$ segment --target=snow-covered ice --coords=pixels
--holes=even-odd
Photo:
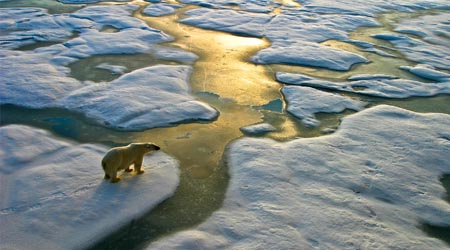
[[[262,123],[258,124],[255,124],[240,128],[240,129],[244,134],[251,135],[258,135],[270,132],[276,131],[276,128],[270,124],[268,123]]]
[[[71,77],[68,65],[80,59],[103,54],[150,54],[156,58],[192,64],[198,57],[192,53],[179,49],[157,45],[174,39],[161,31],[148,27],[143,21],[130,16],[137,6],[133,5],[101,6],[89,6],[70,14],[48,14],[45,10],[36,8],[4,8],[1,13],[2,21],[0,28],[5,31],[0,38],[6,37],[6,42],[0,44],[0,57],[2,61],[0,65],[0,104],[11,104],[32,108],[46,108],[50,107],[63,108],[79,112],[96,119],[99,123],[126,130],[137,130],[170,125],[181,122],[200,120],[213,120],[218,116],[218,112],[206,104],[196,101],[191,94],[188,86],[191,73],[191,66],[167,66],[162,65],[131,72],[112,82],[93,83],[89,82],[81,82]],[[59,41],[62,43],[26,51],[10,50],[39,41]],[[110,64],[100,66],[118,74],[123,73],[125,69]],[[101,32],[103,28],[110,26],[116,28],[118,32]],[[48,30],[52,30],[48,36],[42,36]],[[72,32],[79,32],[78,36],[72,37]]]
[[[298,118],[301,119],[304,124],[311,127],[317,126],[321,123],[316,119],[314,114],[321,112],[326,113],[336,113],[344,111],[346,109],[351,109],[357,111],[362,110],[366,104],[366,103],[347,97],[338,94],[330,93],[315,89],[310,87],[294,86],[286,86],[281,89],[287,103],[287,111]]]
[[[162,152],[151,154],[145,157],[144,164],[145,173],[141,175],[126,173],[121,174],[122,180],[115,184],[103,179],[104,174],[100,162],[107,149],[102,146],[90,144],[80,144],[56,138],[45,131],[22,125],[9,125],[0,128],[0,140],[2,144],[0,150],[0,249],[84,249],[103,237],[136,219],[173,194],[179,182],[178,161]]]
[[[450,53],[448,48],[448,44],[431,43],[421,39],[411,37],[405,34],[393,33],[374,34],[373,37],[378,39],[385,40],[390,42],[409,59],[413,61],[432,66],[438,69],[450,70]],[[433,29],[432,25],[426,28]]]
[[[126,130],[140,130],[153,127],[160,127],[193,120],[213,120],[218,116],[218,112],[211,107],[194,99],[189,93],[189,87],[187,83],[191,73],[191,66],[180,66],[158,65],[133,71],[109,83],[94,83],[69,94],[58,102],[59,106],[83,113],[96,120],[104,121],[107,125]]]
[[[271,20],[271,15],[254,13],[242,12],[231,10],[218,10],[206,8],[199,8],[201,9],[196,9],[185,12],[188,17],[180,21],[183,23],[196,26],[207,29],[220,30],[228,32],[257,37],[261,37],[264,36],[265,25]]]
[[[227,154],[231,177],[223,207],[199,226],[170,236],[152,244],[149,249],[376,249],[396,248],[407,249],[442,249],[446,247],[441,241],[426,236],[419,223],[450,226],[450,205],[441,199],[445,191],[438,180],[441,175],[450,172],[450,163],[446,156],[450,154],[450,116],[441,114],[419,114],[388,106],[377,106],[345,118],[336,133],[321,137],[280,143],[267,139],[242,138],[232,143]],[[11,104],[33,108],[63,108],[84,114],[100,123],[117,129],[139,130],[197,120],[214,120],[219,112],[190,95],[189,82],[192,66],[157,65],[124,74],[127,68],[109,63],[96,66],[123,76],[110,82],[82,82],[70,77],[69,64],[95,55],[118,54],[148,54],[158,58],[191,65],[198,57],[190,52],[158,44],[174,40],[172,36],[151,27],[132,15],[140,6],[131,4],[89,5],[72,13],[54,14],[39,8],[2,8],[0,18],[0,104]],[[46,132],[25,126],[11,125],[1,128],[0,169],[0,244],[9,248],[69,249],[85,247],[142,214],[172,194],[178,183],[178,162],[160,151],[146,158],[147,173],[141,176],[125,175],[117,186],[104,181],[99,161],[107,149],[102,146],[69,142],[58,139]],[[147,0],[152,3],[142,13],[155,16],[170,14],[185,4],[195,4],[202,8],[189,10],[180,22],[208,29],[267,39],[272,44],[255,53],[251,60],[258,64],[291,64],[337,70],[349,70],[354,64],[370,62],[364,56],[321,44],[330,39],[359,45],[364,51],[390,57],[394,56],[372,43],[349,39],[348,33],[360,27],[378,27],[376,16],[380,13],[395,10],[406,12],[431,9],[450,10],[448,0],[404,0],[392,1],[370,0],[334,0],[297,0],[301,7],[294,7],[279,0],[185,0],[173,1]],[[437,82],[431,83],[401,79],[383,74],[352,76],[342,83],[319,79],[305,75],[277,72],[277,80],[294,86],[284,86],[282,90],[288,111],[310,125],[317,125],[316,112],[340,112],[347,108],[361,111],[365,103],[342,95],[329,93],[322,89],[391,98],[450,94],[450,79],[446,70],[450,70],[448,12],[401,21],[392,33],[374,34],[374,38],[389,41],[409,59],[424,64],[402,69]],[[248,136],[276,130],[271,124],[263,123],[240,128]],[[98,3],[106,0],[59,0],[65,3]],[[37,49],[18,50],[34,43]],[[280,100],[273,103],[280,109],[284,108]],[[107,2],[130,2],[125,0]]]
[[[389,106],[377,106],[344,118],[339,130],[334,134],[316,138],[300,139],[284,143],[279,143],[269,139],[244,138],[234,142],[227,155],[231,177],[223,207],[217,211],[206,221],[195,228],[174,234],[152,244],[147,249],[395,249],[448,249],[444,242],[427,236],[418,226],[423,222],[444,226],[450,225],[450,205],[442,198],[446,191],[439,181],[441,175],[450,171],[450,116],[443,114],[420,114]]]
[[[274,64],[278,63],[285,64],[293,64],[306,66],[319,67],[337,70],[348,70],[353,64],[368,62],[368,60],[361,56],[354,53],[348,52],[342,50],[336,49],[319,44],[311,42],[298,41],[292,43],[287,46],[283,46],[273,45],[266,49],[259,51],[252,59],[253,62],[263,64]]]
[[[417,65],[414,67],[408,66],[404,66],[400,67],[400,68],[418,76],[428,79],[440,82],[446,82],[450,81],[450,74],[436,70],[434,67],[426,65]]]
[[[182,5],[172,4],[161,3],[157,3],[157,4],[150,5],[145,8],[142,12],[147,15],[152,16],[157,16],[155,17],[167,15],[175,13],[176,9],[182,7]]]
[[[449,46],[449,42],[447,38],[450,37],[450,32],[449,13],[439,13],[439,14],[419,16],[418,18],[402,20],[399,24],[395,24],[395,31],[406,34],[410,34],[415,35],[421,37],[425,41],[432,44],[438,44],[446,46]],[[449,6],[450,9],[450,3]]]
[[[342,82],[335,82],[318,79],[300,74],[278,72],[276,75],[277,80],[283,83],[318,88],[355,93],[374,96],[390,98],[404,98],[416,96],[432,96],[440,94],[450,94],[450,81],[435,83],[426,83],[412,80],[400,79],[380,78],[375,74],[373,78],[367,77],[363,80],[348,81]]]

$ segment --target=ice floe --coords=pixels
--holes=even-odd
[[[157,3],[157,4],[150,5],[145,8],[142,12],[147,15],[152,16],[162,16],[171,14],[175,13],[176,9],[182,7],[182,5],[172,4],[161,3]]]
[[[58,102],[60,106],[83,113],[89,117],[105,122],[107,125],[126,130],[140,130],[155,127],[167,126],[175,123],[199,120],[213,120],[218,116],[218,112],[209,106],[198,101],[189,95],[189,87],[187,83],[191,73],[191,66],[179,66],[159,65],[133,71],[109,83],[97,83],[72,92]]]
[[[450,116],[443,114],[419,114],[389,106],[378,106],[344,118],[339,130],[335,134],[309,139],[299,139],[285,143],[279,143],[269,139],[244,138],[233,142],[227,155],[231,177],[223,206],[207,220],[195,228],[166,237],[150,245],[147,249],[343,249],[389,249],[393,248],[418,249],[448,249],[444,242],[426,235],[420,228],[421,222],[444,226],[450,225],[450,205],[442,198],[446,191],[439,181],[440,176],[450,171]]]
[[[252,59],[253,62],[261,64],[293,64],[307,66],[326,68],[336,70],[349,70],[351,66],[357,63],[363,63],[369,61],[362,56],[352,53],[311,42],[298,41],[290,44],[287,46],[281,46],[273,45],[266,49],[259,51]]]
[[[335,82],[318,79],[300,74],[279,72],[275,75],[278,81],[288,84],[312,87],[353,93],[390,98],[404,98],[416,96],[432,96],[440,94],[450,94],[450,81],[448,81],[437,83],[426,83],[412,80],[400,79],[380,78],[376,74],[373,78],[367,77],[363,80],[348,81],[342,82]]]
[[[449,40],[445,37],[450,37],[449,22],[449,17],[448,13],[437,13],[439,14],[419,16],[418,18],[402,20],[399,24],[395,24],[395,31],[406,34],[410,34],[415,35],[421,37],[425,41],[432,44],[438,44],[446,46],[449,46]],[[450,3],[449,6],[450,9]]]
[[[12,104],[32,108],[38,108],[55,107],[57,101],[65,96],[72,91],[74,91],[87,85],[67,76],[70,69],[50,63],[52,59],[52,53],[40,53],[4,50],[0,50],[0,57],[2,61],[0,65],[0,99],[0,104]]]
[[[1,33],[0,45],[0,49],[14,49],[26,45],[42,42],[61,42],[73,35],[73,32],[79,32],[92,27],[93,23],[89,20],[76,18],[65,15],[49,15],[46,10],[38,8],[2,8],[0,15],[0,30],[5,33]]]
[[[183,23],[196,26],[207,29],[220,30],[233,33],[250,36],[260,37],[264,36],[265,26],[271,19],[270,15],[255,13],[250,13],[231,10],[217,10],[205,8],[199,8],[201,9],[196,9],[185,12],[188,17],[180,21]]]
[[[444,17],[449,15],[447,14],[438,15],[435,20],[433,16],[425,16],[427,21],[427,22],[414,23],[414,21],[411,21],[417,28],[416,32],[411,31],[411,27],[408,28],[403,25],[399,26],[396,30],[405,34],[393,33],[374,34],[373,37],[375,38],[389,41],[409,59],[414,61],[432,66],[441,69],[450,70],[450,52],[448,39],[442,37],[448,36],[448,29],[449,25],[445,22],[449,21]],[[410,36],[407,34],[411,34],[424,37],[419,38]]]
[[[270,132],[276,131],[276,128],[270,124],[268,123],[259,123],[261,124],[257,124],[244,127],[240,128],[240,130],[244,133],[248,135],[258,135]]]
[[[314,114],[321,112],[322,113],[336,113],[344,111],[346,109],[350,109],[358,111],[364,108],[367,103],[337,94],[330,93],[315,89],[310,87],[294,86],[286,86],[281,89],[287,103],[287,111],[298,118],[301,119],[304,124],[311,127],[317,126],[321,123],[316,119]]]
[[[131,16],[137,5],[104,5],[100,6],[89,6],[69,14],[48,14],[45,10],[36,8],[4,8],[1,13],[2,19],[0,29],[6,32],[0,34],[0,40],[6,37],[5,42],[0,43],[0,57],[3,61],[0,65],[0,104],[11,104],[32,108],[64,108],[82,113],[105,125],[126,130],[138,130],[174,124],[180,122],[215,119],[219,115],[217,111],[203,103],[196,101],[189,91],[190,66],[158,66],[126,74],[121,79],[111,82],[94,83],[90,82],[81,82],[71,77],[68,66],[80,59],[96,55],[111,54],[150,54],[156,58],[192,64],[198,57],[192,53],[179,49],[156,44],[174,39],[161,31],[148,27],[143,21]],[[37,41],[60,41],[61,43],[42,47],[26,51],[11,50]],[[124,68],[116,65],[106,64],[99,66],[116,74],[124,73]],[[104,27],[115,27],[116,32],[101,32]],[[38,35],[47,30],[53,30],[48,37]],[[78,36],[72,37],[75,32]]]
[[[102,238],[136,219],[173,194],[179,182],[178,161],[160,151],[146,156],[144,162],[145,174],[139,175],[124,172],[119,183],[113,184],[103,179],[104,173],[100,164],[102,158],[107,149],[102,146],[90,144],[79,144],[56,138],[45,131],[22,125],[9,125],[0,128],[0,139],[2,143],[0,150],[0,220],[1,249],[84,249]]]
[[[434,69],[433,67],[425,65],[417,65],[414,67],[409,66],[405,66],[399,67],[402,69],[410,72],[411,73],[427,79],[429,79],[440,82],[446,82],[450,81],[450,74],[445,73]]]

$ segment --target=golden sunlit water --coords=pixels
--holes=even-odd
[[[184,16],[183,12],[196,7],[188,5],[177,10],[175,14],[161,17],[150,17],[142,14],[142,9],[150,3],[142,0],[131,1],[141,6],[133,15],[147,22],[149,26],[159,29],[174,37],[174,41],[162,45],[182,48],[200,56],[193,66],[193,72],[190,83],[192,94],[199,100],[207,103],[221,112],[217,120],[209,123],[191,123],[137,132],[122,132],[100,126],[94,122],[80,115],[59,109],[32,110],[7,105],[2,107],[1,124],[19,123],[27,124],[49,130],[60,136],[81,142],[103,143],[110,146],[126,144],[138,141],[151,141],[161,146],[163,151],[179,160],[181,170],[180,185],[173,197],[163,203],[139,220],[97,245],[92,249],[122,249],[143,246],[163,235],[195,225],[201,222],[221,206],[228,182],[227,167],[222,158],[227,145],[233,140],[242,136],[241,127],[266,122],[274,126],[278,130],[263,136],[283,141],[295,138],[319,136],[323,134],[322,130],[337,128],[342,117],[354,112],[347,111],[340,114],[317,114],[321,124],[318,128],[308,128],[284,111],[284,101],[279,89],[283,86],[274,79],[274,72],[281,71],[299,73],[336,80],[343,80],[354,74],[389,74],[409,79],[419,78],[397,68],[399,66],[415,64],[399,53],[388,49],[393,45],[371,38],[371,34],[392,31],[391,24],[401,18],[412,17],[412,14],[399,14],[395,12],[381,15],[380,22],[384,26],[372,28],[361,28],[350,34],[350,38],[374,43],[387,48],[386,52],[392,53],[395,57],[386,57],[363,51],[358,47],[349,43],[331,40],[322,44],[364,55],[371,63],[355,65],[350,71],[345,72],[309,67],[286,65],[257,65],[250,62],[250,57],[260,50],[270,46],[270,42],[266,39],[238,36],[218,31],[206,30],[179,23]],[[146,53],[138,55],[99,55],[80,60],[70,65],[73,77],[83,81],[111,81],[119,76],[95,67],[101,63],[127,66],[127,72],[140,68],[160,64],[182,64],[179,62],[156,59]],[[450,97],[446,94],[427,98],[411,98],[399,100],[369,97],[359,97],[373,105],[385,103],[420,112],[440,112],[450,114]],[[53,8],[52,12],[72,11],[80,7],[60,4],[53,1],[30,1],[20,0],[15,2],[15,6],[33,6]],[[290,0],[279,0],[284,7],[301,7],[297,2]],[[102,32],[117,32],[111,27],[106,27]],[[119,2],[105,4],[124,4]],[[0,7],[7,7],[4,2]],[[174,0],[167,2],[178,3]]]

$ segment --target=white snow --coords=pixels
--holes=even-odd
[[[147,15],[152,16],[157,16],[155,17],[167,15],[175,13],[176,9],[182,7],[182,5],[172,4],[160,3],[156,3],[158,4],[153,4],[146,7],[142,12]]]
[[[337,70],[348,70],[354,64],[368,62],[368,60],[361,56],[353,53],[325,46],[318,43],[297,41],[292,43],[287,46],[278,46],[273,44],[272,46],[266,49],[259,51],[252,59],[253,62],[263,64],[273,64],[277,63],[286,64],[293,64],[306,66],[319,67]]]
[[[268,123],[259,123],[261,124],[256,124],[240,128],[240,129],[244,134],[251,135],[258,135],[270,132],[276,131],[276,128],[270,124]]]
[[[296,86],[286,86],[281,89],[287,103],[287,111],[298,118],[301,119],[304,124],[311,127],[317,126],[321,123],[315,118],[314,114],[321,112],[324,113],[336,113],[344,111],[346,109],[351,109],[357,111],[362,110],[367,103],[337,94],[330,93],[308,87]]]
[[[214,29],[251,36],[260,37],[264,36],[264,25],[270,21],[271,16],[266,14],[252,13],[230,10],[217,10],[205,8],[199,8],[201,9],[196,9],[185,12],[188,17],[180,21],[183,23],[196,26],[207,29]]]
[[[284,143],[279,143],[269,139],[244,138],[234,142],[227,154],[231,177],[223,207],[217,211],[206,221],[195,228],[166,237],[150,245],[147,249],[397,249],[448,249],[444,242],[427,236],[420,228],[420,223],[425,222],[443,226],[450,225],[450,205],[442,198],[446,191],[438,180],[441,175],[450,171],[450,116],[442,114],[419,114],[389,106],[378,106],[344,118],[340,128],[335,134],[316,138],[300,139]]]
[[[94,83],[84,88],[74,91],[59,101],[57,105],[83,113],[96,120],[104,121],[107,125],[126,130],[141,130],[153,127],[159,127],[194,120],[214,120],[218,114],[216,110],[194,99],[189,93],[188,81],[192,70],[190,66],[179,66],[159,65],[133,71],[109,83]]]
[[[69,69],[67,68],[52,64],[48,61],[52,59],[52,53],[39,53],[15,51],[4,50],[0,50],[0,57],[2,62],[0,65],[0,104],[13,104],[33,108],[55,107],[57,101],[65,96],[72,91],[86,86],[86,84],[80,82],[73,78],[67,77]]]
[[[276,75],[277,80],[283,83],[318,88],[368,95],[390,98],[404,98],[416,96],[432,96],[440,94],[450,94],[450,81],[448,81],[437,83],[426,83],[412,80],[400,79],[379,78],[377,74],[373,78],[367,77],[363,80],[359,80],[342,82],[335,82],[324,80],[314,78],[300,74],[278,72]]]
[[[144,162],[145,173],[141,175],[122,173],[120,182],[113,184],[103,179],[104,173],[99,163],[108,148],[91,144],[80,144],[59,139],[42,130],[22,125],[9,125],[0,128],[0,139],[2,143],[0,150],[0,218],[0,249],[83,249],[142,215],[173,194],[179,182],[178,162],[164,153],[159,152],[146,156]]]
[[[426,65],[416,65],[415,67],[405,66],[399,67],[402,69],[410,72],[411,73],[424,78],[429,79],[440,82],[443,82],[450,81],[450,74],[445,73],[434,69],[434,67]]]

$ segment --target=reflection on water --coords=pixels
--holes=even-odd
[[[231,141],[242,136],[240,127],[266,122],[274,126],[278,130],[264,135],[283,142],[298,137],[309,137],[318,136],[336,129],[341,118],[353,112],[349,111],[338,114],[317,114],[316,118],[322,122],[318,128],[307,128],[295,118],[284,111],[284,102],[279,90],[283,86],[274,80],[274,72],[283,71],[306,74],[329,79],[343,79],[356,74],[390,74],[411,79],[418,78],[397,69],[399,65],[412,65],[400,54],[389,50],[395,57],[384,57],[364,51],[352,44],[335,41],[328,41],[323,44],[355,52],[368,58],[373,62],[356,66],[349,72],[334,71],[316,68],[281,65],[255,65],[248,60],[257,51],[269,46],[270,42],[264,39],[236,36],[221,32],[201,29],[178,23],[184,12],[193,7],[189,6],[179,9],[175,14],[163,17],[147,17],[140,12],[149,2],[138,0],[133,2],[142,6],[141,10],[136,11],[135,16],[145,21],[151,26],[161,30],[175,37],[175,41],[163,45],[180,47],[196,54],[200,57],[195,63],[191,83],[192,94],[199,100],[205,102],[214,107],[220,112],[219,119],[210,123],[181,124],[173,127],[159,128],[138,132],[121,132],[99,126],[82,116],[59,109],[32,110],[8,105],[1,106],[1,125],[15,123],[26,124],[47,129],[60,136],[83,142],[101,143],[110,146],[122,145],[138,141],[151,141],[162,146],[162,150],[180,160],[181,174],[180,185],[173,197],[167,200],[142,218],[132,223],[93,247],[92,249],[130,249],[143,246],[163,235],[195,225],[201,222],[221,206],[228,182],[227,167],[222,161],[223,151]],[[137,55],[101,55],[82,59],[70,65],[72,76],[80,80],[101,81],[110,81],[119,76],[107,70],[95,68],[101,63],[126,67],[126,72],[156,64],[176,64],[176,62],[160,60],[146,54]],[[450,114],[450,95],[442,95],[429,98],[411,98],[404,100],[397,100],[367,97],[359,97],[373,105],[385,103],[421,112],[441,112]],[[381,27],[359,29],[350,35],[352,39],[368,41],[386,48],[391,45],[384,41],[379,41],[370,37],[371,32],[380,33],[391,29],[389,25]],[[38,1],[19,0],[15,3],[33,3],[35,7]],[[395,14],[388,14],[382,16],[389,23]],[[59,4],[51,0],[54,9],[59,9]],[[292,1],[281,1],[287,6],[296,2]],[[102,32],[116,32],[109,27]],[[3,6],[14,1],[0,3]],[[49,3],[43,0],[40,4]]]
[[[256,52],[270,45],[267,40],[256,38],[244,37],[236,36],[221,32],[202,29],[182,24],[177,22],[184,12],[193,7],[186,7],[178,10],[176,14],[163,17],[150,17],[142,15],[138,12],[136,14],[137,17],[147,22],[150,26],[164,31],[175,37],[175,41],[168,44],[188,50],[196,54],[201,58],[194,64],[195,69],[191,80],[193,92],[209,92],[214,93],[225,99],[231,99],[235,101],[239,104],[250,105],[262,105],[274,99],[281,98],[278,90],[281,86],[276,82],[264,66],[254,64],[249,62],[248,58]]]

